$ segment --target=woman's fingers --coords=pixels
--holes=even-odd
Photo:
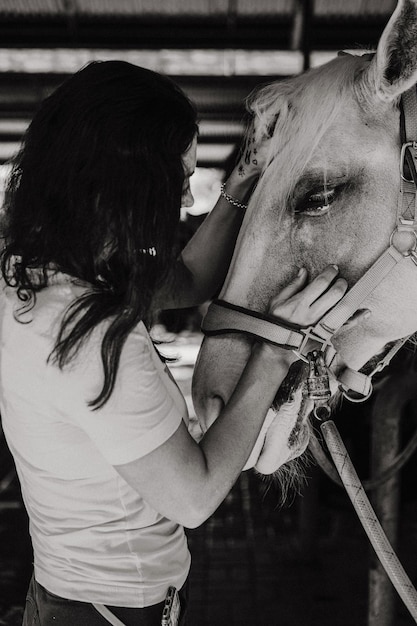
[[[371,311],[368,309],[363,309],[354,313],[347,321],[342,327],[344,330],[349,329],[349,330],[353,328],[363,322],[371,316]]]
[[[341,277],[337,278],[338,270],[337,266],[331,265],[323,270],[312,282],[306,285],[307,273],[306,268],[301,268],[296,276],[270,302],[269,313],[291,323],[306,327],[316,323],[343,298],[348,288],[347,281]],[[352,328],[362,322],[370,316],[370,312],[367,308],[355,313],[344,325],[343,329]]]
[[[337,276],[339,271],[337,265],[329,265],[309,283],[306,287],[303,293],[304,297],[309,300],[309,302],[311,305],[327,291]]]
[[[300,268],[296,276],[272,299],[270,309],[272,310],[281,303],[286,302],[290,298],[299,292],[305,284],[307,276],[307,272],[305,268]]]
[[[276,296],[271,300],[270,313],[297,325],[307,326],[315,323],[343,297],[348,287],[347,282],[342,278],[337,278],[338,270],[337,266],[331,265],[324,269],[311,283],[305,286],[307,272],[303,268],[294,279]]]
[[[342,278],[338,278],[329,288],[310,305],[310,312],[314,319],[318,321],[325,313],[336,305],[346,292],[348,287],[346,280]]]

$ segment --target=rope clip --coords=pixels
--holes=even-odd
[[[313,415],[320,421],[325,421],[330,418],[331,410],[329,404],[331,395],[328,369],[325,363],[324,357],[322,352],[315,350],[308,353],[307,357],[309,366],[308,376],[306,381],[307,393],[307,397],[314,402]]]

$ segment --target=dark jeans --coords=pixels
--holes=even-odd
[[[106,619],[100,615],[92,605],[88,603],[64,599],[49,592],[32,578],[26,600],[26,606],[22,626],[108,626]],[[143,608],[126,608],[107,606],[110,611],[127,626],[160,626],[161,622],[163,602],[158,604]],[[179,592],[182,610],[181,615],[180,626],[187,626],[186,615],[188,588],[187,582]]]

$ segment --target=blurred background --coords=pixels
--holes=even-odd
[[[200,126],[196,171],[191,183],[196,205],[182,214],[181,239],[184,244],[215,203],[223,177],[233,164],[243,131],[244,100],[257,85],[291,76],[333,58],[339,50],[373,49],[396,4],[395,0],[0,0],[0,206],[11,159],[39,103],[69,75],[91,60],[122,59],[170,75],[198,106]],[[188,533],[194,561],[191,578],[191,626],[271,625],[276,626],[406,626],[414,623],[387,583],[378,594],[388,601],[376,618],[372,607],[376,594],[368,592],[370,574],[376,567],[366,538],[344,492],[313,464],[308,468],[306,483],[280,509],[279,487],[249,471],[243,474],[222,506],[205,525]],[[31,572],[32,556],[26,518],[13,465],[4,440],[0,441],[0,625],[21,624],[26,588]],[[163,314],[153,333],[166,342],[164,352],[178,359],[170,367],[186,397],[192,419],[194,415],[190,394],[192,370],[201,340],[199,328],[203,311],[191,309]],[[417,462],[411,453],[408,461],[383,487],[395,494],[393,534],[401,558],[410,576],[416,581],[417,517],[415,479]],[[383,390],[362,405],[340,408],[337,422],[360,475],[367,479],[372,473],[372,416],[384,400]],[[408,444],[416,427],[416,391],[403,396],[397,411],[402,424],[398,435],[401,447]],[[415,375],[414,353],[398,356],[390,370],[388,386]]]

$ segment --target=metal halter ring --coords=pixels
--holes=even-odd
[[[401,222],[392,233],[390,237],[390,244],[404,256],[408,256],[417,250],[417,235],[414,229],[414,221],[401,220]]]
[[[370,384],[370,388],[367,394],[359,397],[354,397],[348,394],[352,390],[344,390],[342,391],[342,395],[348,400],[353,403],[360,403],[364,402],[370,398],[373,392],[373,386],[371,382]]]
[[[331,414],[331,410],[330,406],[326,403],[322,404],[320,404],[314,407],[313,412],[314,417],[319,421],[324,422],[322,421],[326,421],[330,418]]]

